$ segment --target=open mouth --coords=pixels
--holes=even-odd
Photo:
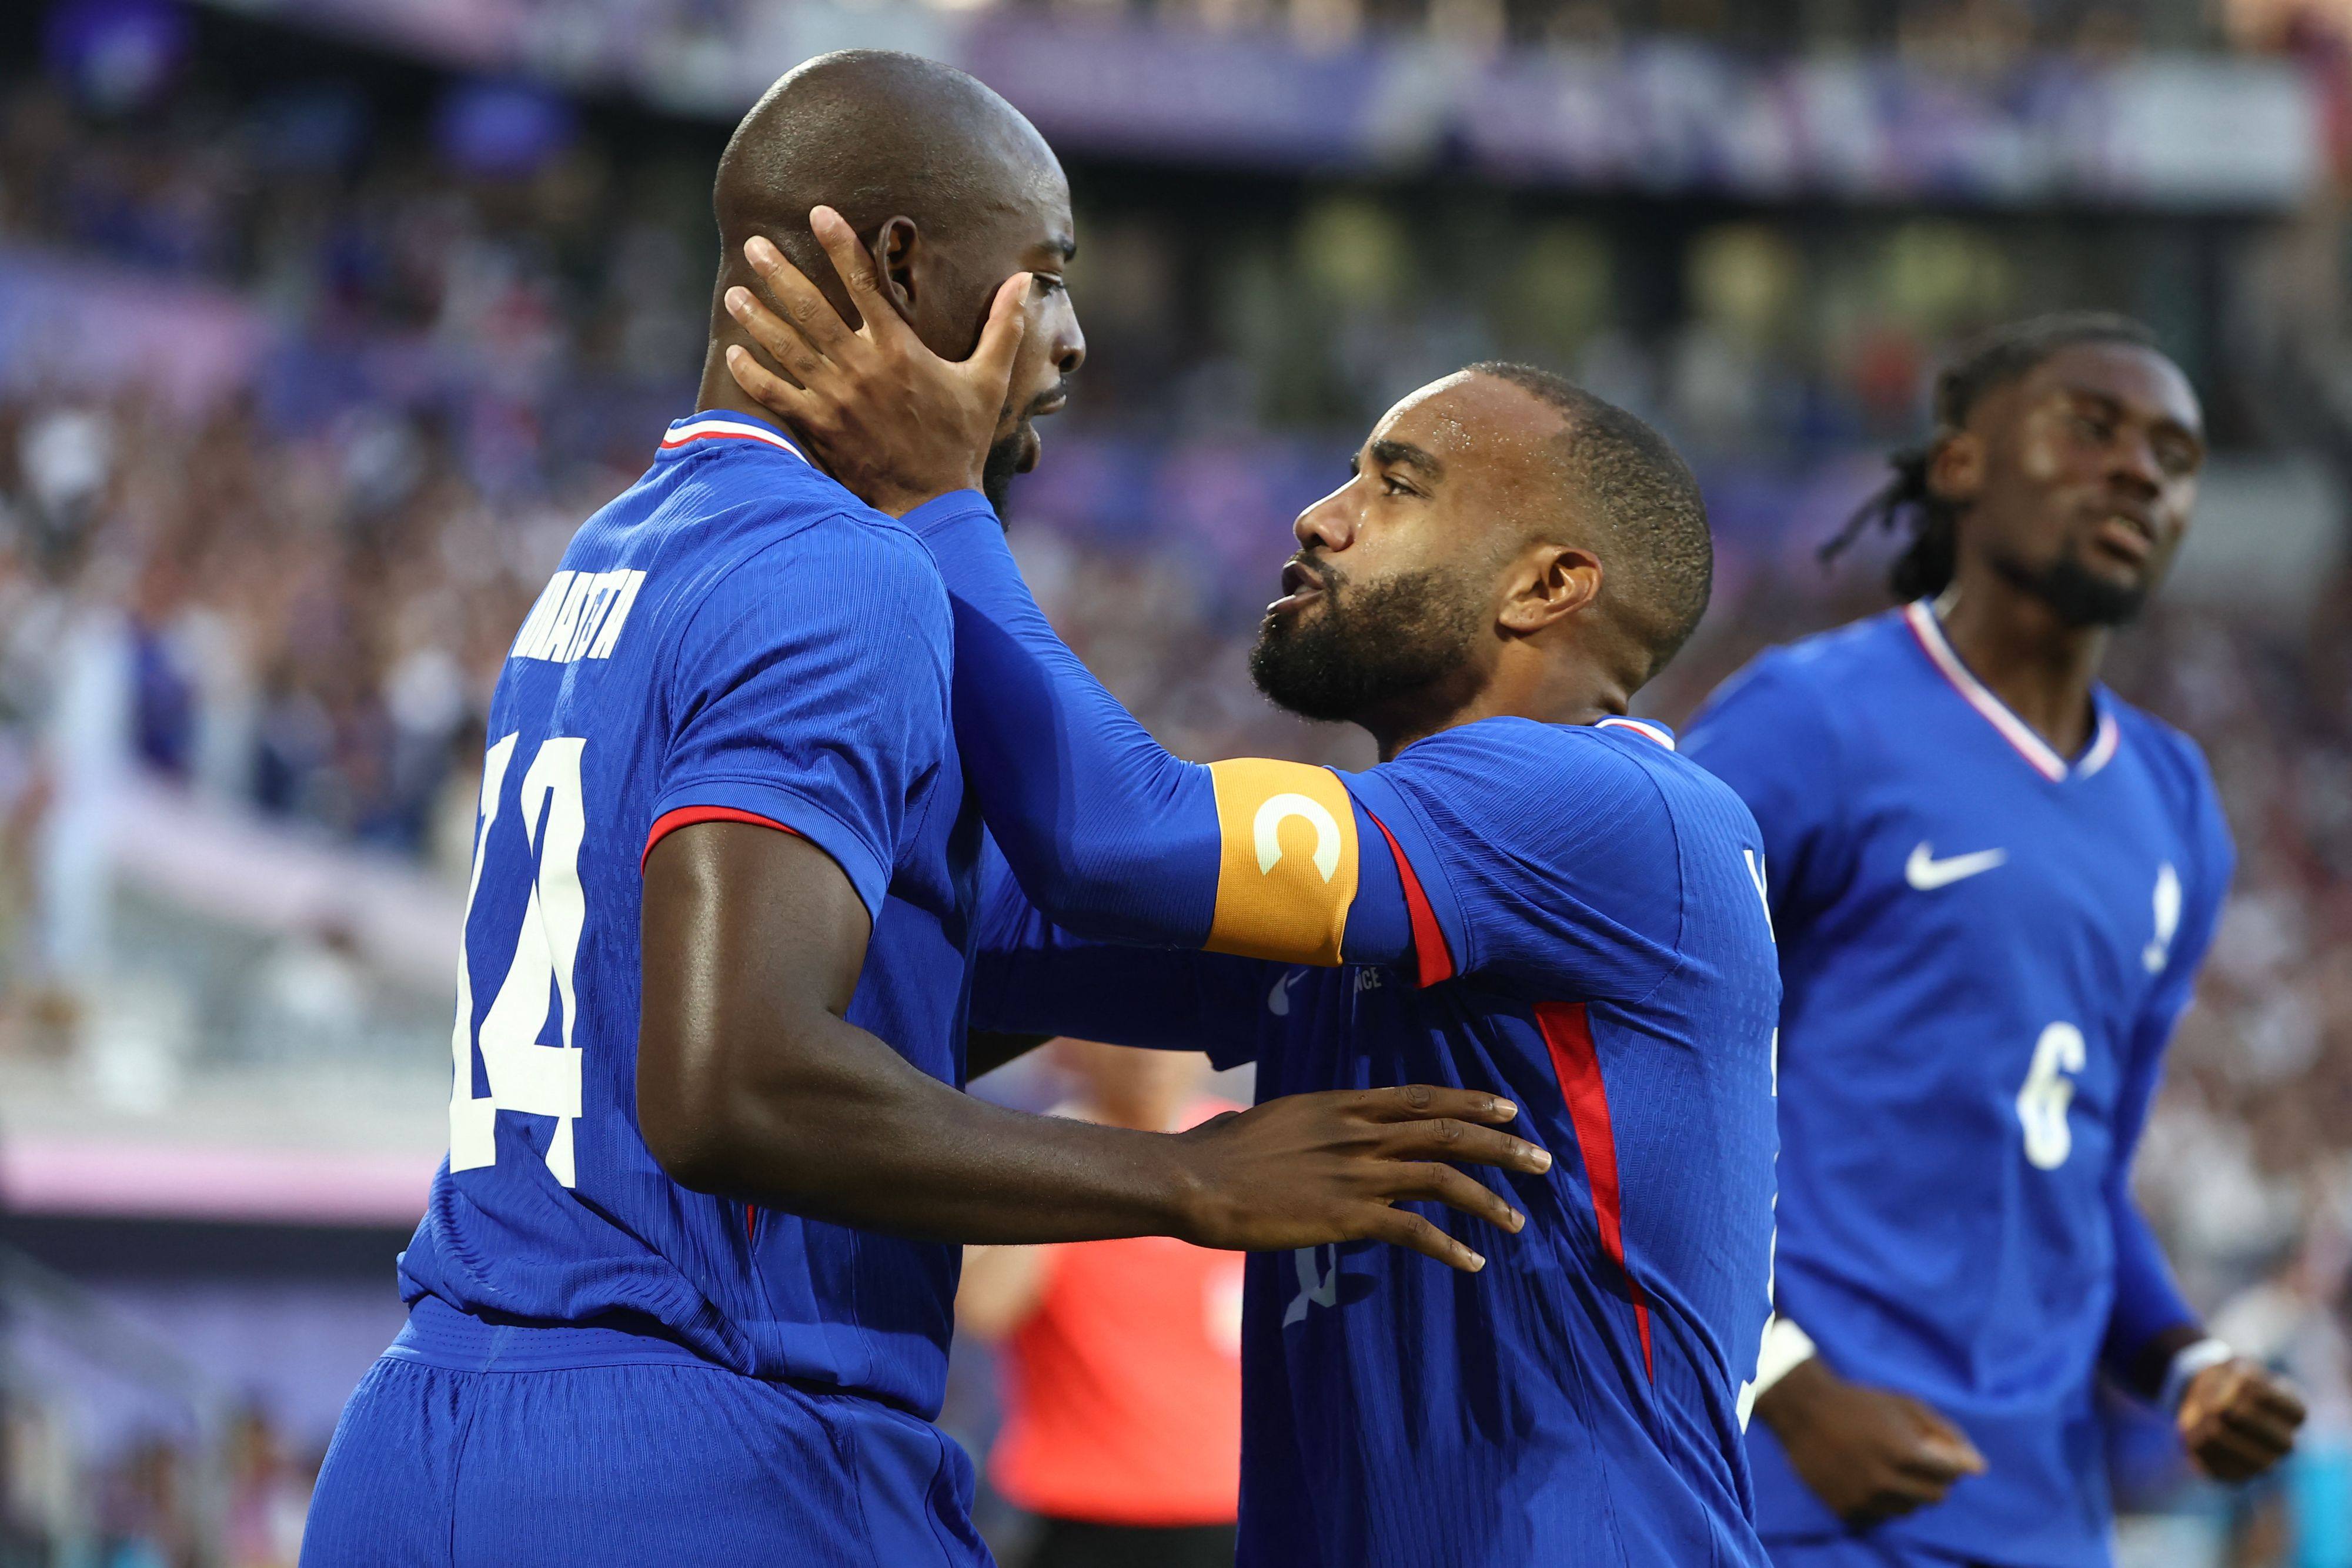
[[[2144,515],[2128,509],[2118,509],[2106,514],[2096,522],[2092,537],[2095,543],[2110,554],[2136,565],[2145,563],[2155,547],[2156,539],[2153,522]]]
[[[1325,592],[1322,581],[1304,561],[1294,559],[1284,567],[1281,578],[1283,595],[1267,605],[1265,612],[1270,618],[1298,608]]]

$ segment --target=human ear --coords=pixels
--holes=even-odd
[[[1497,616],[1498,624],[1506,631],[1522,635],[1536,633],[1589,606],[1598,598],[1602,578],[1602,564],[1591,551],[1555,544],[1538,544],[1522,556]]]
[[[1947,502],[1964,505],[1976,499],[1984,483],[1986,449],[1982,437],[1965,430],[1948,434],[1937,441],[1930,453],[1927,476],[1927,488],[1937,498]]]
[[[919,279],[925,247],[918,226],[910,217],[894,216],[880,225],[871,247],[875,275],[882,289],[905,319],[913,321],[920,286]]]

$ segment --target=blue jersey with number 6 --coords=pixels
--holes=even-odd
[[[760,822],[805,837],[838,863],[872,915],[871,941],[847,1015],[940,1080],[959,1080],[978,818],[968,812],[949,722],[951,623],[944,589],[927,547],[822,475],[775,428],[746,418],[701,416],[674,424],[649,472],[583,526],[519,634],[493,695],[454,1029],[450,1157],[433,1183],[428,1213],[400,1264],[404,1294],[492,1322],[615,1327],[673,1341],[709,1362],[748,1375],[862,1394],[930,1415],[942,1392],[957,1249],[760,1211],[678,1186],[648,1154],[635,1122],[642,859],[663,831],[710,820]]]
[[[1777,1301],[1843,1376],[1919,1396],[1959,1424],[1987,1458],[1989,1473],[1958,1481],[1944,1502],[1881,1527],[1883,1537],[1964,1559],[2056,1568],[2106,1563],[2110,1505],[2092,1385],[2102,1354],[2119,1366],[2164,1330],[2191,1321],[2126,1183],[2169,1031],[2187,1000],[2231,874],[2231,851],[2213,787],[2192,743],[2100,689],[2092,737],[2077,757],[2061,758],[1969,672],[1925,602],[1762,656],[1696,721],[1685,749],[1745,799],[1764,832],[1783,982]],[[1748,1434],[1767,1541],[1830,1536],[1840,1531],[1759,1421]]]

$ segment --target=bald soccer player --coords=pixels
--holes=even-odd
[[[1770,1057],[1779,989],[1758,827],[1734,794],[1675,752],[1672,734],[1625,711],[1696,624],[1710,591],[1711,542],[1696,482],[1664,441],[1633,416],[1538,369],[1481,363],[1405,397],[1370,433],[1341,486],[1305,511],[1252,663],[1260,689],[1286,708],[1368,729],[1382,760],[1357,774],[1258,758],[1196,766],[1165,753],[1056,639],[1023,584],[988,502],[960,485],[951,409],[997,406],[992,370],[941,364],[878,298],[873,259],[820,214],[827,251],[868,325],[852,334],[791,269],[766,262],[797,330],[736,295],[729,302],[793,381],[736,355],[737,375],[801,428],[845,481],[919,528],[944,567],[955,612],[955,728],[1005,862],[990,878],[973,1007],[979,1023],[1255,1061],[1260,1095],[1433,1082],[1506,1097],[1559,1164],[1547,1176],[1515,1169],[1505,1190],[1530,1221],[1475,1279],[1390,1249],[1319,1246],[1252,1258],[1245,1287],[1240,1562],[1251,1568],[1534,1568],[1538,1564],[1762,1564],[1740,1430],[1767,1307],[1774,1139]],[[1480,1250],[1504,1239],[1475,1218],[1451,1228]]]
[[[866,507],[736,389],[722,363],[732,329],[718,313],[697,413],[671,426],[645,476],[583,525],[517,638],[494,695],[457,990],[449,1156],[398,1272],[410,1322],[348,1404],[317,1488],[302,1556],[311,1565],[773,1563],[870,1568],[986,1563],[967,1515],[971,1468],[929,1422],[941,1397],[959,1242],[1046,1242],[1160,1233],[1221,1248],[1287,1247],[1381,1235],[1467,1262],[1464,1249],[1396,1199],[1450,1200],[1507,1229],[1518,1214],[1447,1161],[1545,1158],[1486,1124],[1514,1113],[1491,1091],[1443,1088],[1292,1098],[1178,1136],[1013,1114],[960,1093],[981,831],[950,729],[950,609],[938,565],[914,527]],[[1074,243],[1062,172],[1030,125],[970,77],[907,56],[825,56],[782,79],[738,129],[718,172],[723,290],[752,276],[736,258],[755,235],[805,248],[809,204],[837,203],[885,270],[893,309],[941,350],[979,353],[998,378],[961,478],[995,482],[1036,455],[1030,419],[1051,409],[1084,347],[1057,275]]]

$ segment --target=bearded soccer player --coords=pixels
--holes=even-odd
[[[1710,587],[1710,537],[1690,473],[1646,425],[1552,376],[1517,365],[1478,365],[1413,392],[1379,422],[1342,486],[1305,512],[1254,663],[1260,686],[1285,706],[1370,729],[1383,760],[1360,774],[1259,759],[1195,766],[1164,752],[1054,635],[1022,582],[988,502],[961,490],[933,396],[993,407],[984,379],[936,361],[875,301],[868,263],[830,226],[827,247],[868,326],[852,334],[787,267],[770,274],[796,330],[738,296],[733,308],[793,380],[738,355],[737,376],[806,432],[847,484],[917,525],[942,562],[956,611],[956,732],[1009,873],[992,879],[974,1008],[982,1025],[1191,1050],[1258,1065],[1260,1094],[1432,1081],[1507,1097],[1559,1168],[1509,1181],[1528,1226],[1467,1290],[1406,1258],[1339,1245],[1252,1258],[1245,1288],[1240,1563],[1258,1568],[1759,1563],[1740,1437],[1740,1396],[1766,1316],[1773,1145],[1769,1051],[1778,988],[1754,825],[1734,796],[1625,708],[1698,622]]]
[[[2107,640],[2160,583],[2187,528],[2205,449],[2198,399],[2143,328],[2116,317],[2066,316],[2034,320],[1991,336],[1938,382],[1934,434],[1856,526],[1875,515],[1913,530],[1892,580],[1902,609],[1765,655],[1726,686],[1692,730],[1690,754],[1737,789],[1763,827],[1783,976],[1777,1309],[1749,1438],[1761,1531],[1783,1568],[1968,1563],[2082,1568],[2109,1561],[2110,1504],[2093,1381],[2102,1372],[2166,1406],[2199,1464],[2225,1480],[2257,1474],[2287,1450],[2303,1409],[2291,1389],[2205,1335],[2128,1192],[2129,1170],[2173,1025],[2188,1000],[2231,876],[2230,838],[2204,761],[2193,743],[2096,683]]]
[[[1441,1087],[1295,1098],[1175,1136],[1010,1113],[960,1093],[980,832],[950,730],[950,611],[937,563],[915,529],[859,504],[733,388],[719,315],[697,414],[673,424],[647,474],[583,527],[515,643],[494,695],[458,988],[450,1155],[399,1270],[410,1323],[350,1401],[323,1468],[303,1547],[306,1564],[982,1564],[964,1456],[932,1426],[945,1370],[958,1242],[1083,1239],[1159,1233],[1234,1249],[1386,1236],[1471,1265],[1465,1249],[1397,1199],[1455,1202],[1507,1230],[1520,1220],[1501,1197],[1444,1161],[1544,1163],[1541,1152],[1477,1123],[1510,1118],[1493,1093]],[[929,340],[979,356],[1001,379],[971,451],[974,478],[1034,456],[1028,416],[1048,410],[1083,346],[1056,277],[1072,242],[1062,173],[1028,122],[971,78],[908,56],[825,56],[782,79],[740,125],[719,168],[715,204],[730,258],[757,234],[799,244],[813,200],[842,202],[888,273],[893,304]],[[1025,297],[997,285],[1015,267],[1032,270]]]

